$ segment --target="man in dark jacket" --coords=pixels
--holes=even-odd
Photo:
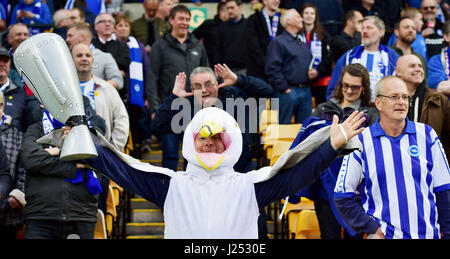
[[[354,10],[349,10],[344,17],[344,27],[342,31],[337,35],[333,37],[330,43],[331,52],[335,62],[337,62],[340,57],[346,52],[351,49],[361,44],[361,23],[363,18],[362,14],[358,11]]]
[[[282,33],[283,28],[279,20],[281,15],[278,11],[280,0],[263,0],[264,7],[261,11],[257,11],[248,18],[247,23],[247,29],[245,38],[248,61],[247,59],[247,75],[266,79],[265,78],[264,67],[265,65],[267,48],[271,40]]]
[[[55,128],[62,125],[46,112],[36,112],[41,115],[40,120],[30,126],[24,136],[21,150],[21,154],[26,172],[25,191],[26,203],[24,211],[25,226],[25,239],[58,239],[65,238],[70,234],[76,234],[83,239],[93,239],[95,229],[99,189],[92,189],[91,183],[96,183],[95,173],[85,170],[84,166],[78,163],[59,160],[59,148],[39,144],[35,141],[46,134],[45,128]],[[87,120],[91,122],[92,127],[104,134],[105,130],[105,121],[96,114],[94,109],[90,106],[88,98],[84,98],[85,109]]]
[[[267,51],[267,56],[265,68],[265,72],[267,76],[267,80],[275,89],[275,97],[279,99],[279,120],[280,124],[290,124],[293,115],[295,118],[295,123],[302,123],[302,121],[311,115],[312,109],[312,93],[310,87],[310,80],[311,76],[309,67],[312,59],[312,55],[307,45],[302,42],[297,40],[297,34],[303,29],[303,20],[299,13],[294,9],[289,9],[281,16],[281,22],[285,30],[283,33],[270,42]]]
[[[215,51],[215,56],[218,57],[218,62],[222,64],[224,63],[228,65],[233,72],[240,74],[245,74],[247,58],[245,36],[247,23],[247,19],[243,16],[242,11],[243,4],[241,0],[226,0],[226,7],[228,11],[229,19],[225,22],[219,24],[219,43]]]
[[[27,97],[24,89],[15,85],[10,75],[11,61],[11,56],[5,48],[0,48],[0,91],[4,96],[4,105],[0,112],[0,118],[3,114],[4,118],[3,123],[0,123],[0,141],[3,145],[6,153],[6,157],[9,164],[11,181],[10,189],[8,191],[8,197],[0,202],[0,232],[4,233],[3,237],[10,239],[14,239],[18,230],[22,227],[23,219],[22,210],[21,206],[24,206],[24,186],[25,172],[21,164],[19,154],[22,139],[26,126],[24,113],[26,100]]]
[[[146,92],[146,101],[149,106],[152,117],[166,97],[170,95],[174,84],[175,76],[182,71],[189,75],[193,69],[198,66],[209,66],[208,57],[205,48],[195,36],[188,32],[191,15],[190,11],[185,5],[178,5],[171,10],[169,21],[172,27],[171,33],[166,33],[162,39],[153,44],[149,57],[149,68],[147,73]],[[163,166],[175,170],[178,163],[178,146],[179,136],[175,134],[162,134],[161,138],[163,142]]]
[[[211,67],[218,63],[219,63],[218,59],[215,55],[214,51],[217,47],[219,43],[219,33],[218,28],[220,23],[228,20],[228,13],[226,9],[225,2],[219,2],[217,5],[217,13],[213,19],[209,19],[204,21],[201,25],[194,30],[193,33],[199,40],[202,40],[208,55],[208,57]]]

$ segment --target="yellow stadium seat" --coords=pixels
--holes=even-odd
[[[105,221],[105,217],[103,213],[100,209],[98,209],[97,214],[97,221],[95,227],[94,235],[94,239],[107,239],[107,234]]]
[[[297,218],[299,214],[302,210],[313,210],[315,209],[313,201],[306,198],[302,197],[300,202],[296,204],[291,203],[288,201],[285,208],[283,213],[283,217],[281,222],[283,231],[287,231],[289,236],[287,237],[289,238],[293,236],[295,236],[297,228]],[[284,198],[281,202],[283,205],[285,202]]]
[[[266,152],[266,156],[269,160],[272,156],[272,148],[275,142],[280,141],[288,141],[292,142],[295,138],[301,128],[302,124],[271,124],[267,126],[265,134],[263,134],[262,139],[263,148]]]
[[[298,239],[320,239],[320,231],[318,222],[316,214],[314,210],[301,210],[297,218],[296,229],[296,233],[295,238]]]
[[[117,215],[116,206],[117,204],[115,200],[112,186],[110,185],[107,199],[105,220],[107,232],[108,236],[111,237],[112,235],[115,219],[116,221]]]
[[[278,111],[276,110],[269,110],[265,109],[267,110],[263,110],[260,115],[259,126],[259,131],[260,133],[264,133],[268,125],[273,124],[278,124]]]
[[[273,166],[280,156],[289,150],[290,146],[292,145],[292,141],[278,141],[274,143],[272,148],[270,162],[270,166]]]
[[[116,183],[114,181],[110,180],[110,186],[112,186],[113,193],[116,204],[116,206],[120,204],[120,198],[123,191],[123,188]]]

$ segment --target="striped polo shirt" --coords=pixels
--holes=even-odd
[[[335,188],[335,197],[352,197],[357,193],[361,193],[363,209],[381,226],[386,238],[440,238],[440,236],[435,193],[450,189],[450,169],[441,143],[435,131],[428,125],[410,121],[406,118],[406,126],[401,135],[395,138],[386,135],[378,121],[358,135],[363,147],[362,152],[356,151],[346,156],[343,161]]]

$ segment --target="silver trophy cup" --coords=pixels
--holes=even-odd
[[[74,63],[70,52],[65,42],[59,35],[52,33],[42,33],[33,36],[21,43],[14,53],[14,63],[19,73],[27,85],[37,98],[54,117],[56,119],[64,124],[72,126],[72,129],[67,136],[61,148],[60,157],[61,160],[70,161],[90,158],[98,155],[97,153],[87,125],[82,96],[78,77]]]

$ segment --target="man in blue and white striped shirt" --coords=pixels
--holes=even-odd
[[[335,200],[336,206],[346,223],[357,232],[369,234],[369,238],[440,238],[442,233],[444,238],[450,238],[450,169],[441,143],[435,131],[428,125],[407,120],[409,95],[405,84],[401,79],[391,76],[383,78],[377,85],[375,104],[380,113],[380,118],[370,127],[364,130],[358,137],[362,145],[362,151],[357,151],[345,156],[335,188]],[[357,198],[360,193],[362,208]]]

